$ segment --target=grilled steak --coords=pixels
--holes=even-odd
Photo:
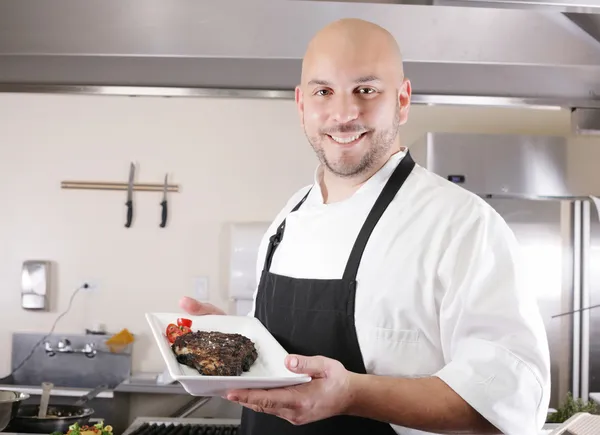
[[[210,331],[198,331],[185,334],[176,338],[171,347],[175,354],[179,363],[186,365],[197,370],[201,375],[212,376],[238,376],[249,370],[252,364],[256,361],[258,354],[254,344],[251,340],[240,334],[230,334]]]

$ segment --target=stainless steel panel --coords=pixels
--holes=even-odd
[[[281,99],[294,100],[294,90],[238,89],[229,88],[183,87],[123,86],[87,86],[65,85],[15,84],[0,84],[0,92],[15,93],[38,93],[104,95],[135,96],[153,96],[197,98],[201,97],[216,98],[252,98]],[[600,101],[582,100],[574,100],[557,97],[553,98],[517,98],[453,95],[412,94],[411,105],[446,105],[477,106],[555,110],[560,110],[562,106],[571,107],[575,106],[579,107],[588,106],[600,108]]]
[[[291,91],[298,82],[301,60],[307,43],[319,28],[341,17],[360,17],[387,27],[402,45],[407,71],[417,95],[478,96],[514,99],[537,98],[568,106],[597,107],[600,93],[600,44],[562,13],[501,9],[342,2],[274,0],[201,2],[185,0],[175,3],[158,0],[131,0],[125,8],[119,0],[89,0],[84,7],[76,0],[56,0],[50,3],[27,0],[0,0],[0,84],[144,87],[195,89],[214,88]]]
[[[567,17],[575,24],[600,43],[600,12],[600,3],[596,2],[596,13],[592,14],[593,13],[587,14],[566,12],[565,15]]]
[[[520,244],[522,264],[528,289],[536,294],[540,311],[544,321],[548,337],[551,357],[551,378],[552,386],[550,406],[557,407],[567,391],[571,389],[571,339],[564,336],[571,331],[572,318],[568,316],[553,319],[552,316],[572,309],[571,284],[564,262],[570,255],[569,243],[564,236],[564,217],[568,219],[569,213],[564,213],[567,206],[559,201],[538,201],[519,199],[488,199],[487,201],[501,214],[515,234]]]
[[[574,12],[581,13],[600,13],[600,4],[595,0],[433,0],[435,4],[455,6],[482,7],[502,8],[523,9],[535,9],[549,11]]]
[[[88,0],[84,6],[76,0],[55,0],[50,3],[33,0],[0,0],[0,53],[23,55],[62,55],[154,57],[166,62],[169,57],[261,59],[301,59],[308,42],[319,29],[332,21],[347,17],[359,17],[387,27],[401,44],[406,60],[420,62],[452,62],[554,65],[600,65],[600,48],[594,39],[582,38],[563,14],[533,11],[350,2],[272,0],[200,2],[193,0],[181,0],[175,3],[158,0],[129,0],[126,5],[117,0]]]
[[[589,261],[587,264],[587,272],[590,303],[592,305],[600,304],[600,222],[598,216],[598,209],[593,205],[591,205],[590,216],[590,232]],[[589,323],[589,391],[598,393],[600,390],[600,307],[589,310],[590,325]]]
[[[261,98],[294,98],[294,88],[300,80],[301,59],[169,58],[69,56],[48,55],[43,57],[20,55],[0,55],[0,92],[41,92],[165,96]],[[570,107],[600,108],[600,67],[593,66],[573,68],[565,66],[460,64],[430,62],[425,64],[408,60],[405,63],[405,75],[413,81],[413,102],[417,104],[439,104],[547,107],[551,108]]]
[[[573,132],[577,134],[600,135],[600,109],[580,108],[572,111],[571,117],[571,121]]]
[[[483,196],[509,196],[525,198],[561,197],[572,195],[567,184],[569,179],[567,175],[567,139],[563,137],[492,134],[428,133],[424,138],[427,156],[426,160],[428,169],[445,178],[456,180],[466,189]],[[423,147],[422,142],[416,146]]]
[[[75,388],[94,388],[101,384],[107,384],[110,388],[114,388],[130,376],[132,364],[131,346],[119,353],[111,353],[104,343],[110,337],[102,335],[68,334],[53,334],[46,338],[46,334],[34,333],[14,333],[12,339],[12,353],[11,370],[15,373],[6,378],[0,379],[0,383],[4,383],[25,386],[39,386],[43,382],[51,382],[58,388],[70,387]],[[87,344],[94,344],[96,351],[93,357],[89,356],[82,352],[67,353],[55,352],[47,352],[43,342],[47,340],[52,348],[56,349],[58,341],[65,338],[69,340],[74,350],[85,349]]]

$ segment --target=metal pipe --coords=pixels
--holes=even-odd
[[[170,415],[173,418],[184,418],[190,415],[198,409],[206,404],[210,399],[210,397],[197,397],[184,405]]]

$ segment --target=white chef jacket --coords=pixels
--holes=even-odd
[[[378,223],[369,239],[358,271],[355,310],[355,322],[359,344],[368,373],[396,377],[438,376],[481,414],[505,434],[520,435],[538,434],[546,419],[550,392],[550,370],[549,351],[545,329],[531,288],[526,287],[520,269],[516,239],[502,218],[481,198],[417,165]],[[297,278],[330,279],[341,278],[353,245],[368,214],[395,167],[405,155],[403,151],[396,154],[350,198],[336,203],[324,204],[319,186],[322,168],[316,169],[314,186],[307,199],[297,212],[287,215],[311,187],[307,185],[293,195],[271,225],[260,244],[257,265],[257,280],[263,268],[268,240],[283,219],[287,218],[283,241],[276,250],[270,272]],[[424,432],[393,426],[398,434],[424,434]]]

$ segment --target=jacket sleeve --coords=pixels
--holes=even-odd
[[[440,326],[445,366],[435,375],[447,384],[486,419],[506,435],[538,434],[546,420],[550,393],[550,363],[548,343],[545,329],[532,288],[526,288],[519,269],[518,246],[515,236],[501,217],[487,204],[476,203],[462,220],[440,262],[438,278],[444,291],[440,307]]]

